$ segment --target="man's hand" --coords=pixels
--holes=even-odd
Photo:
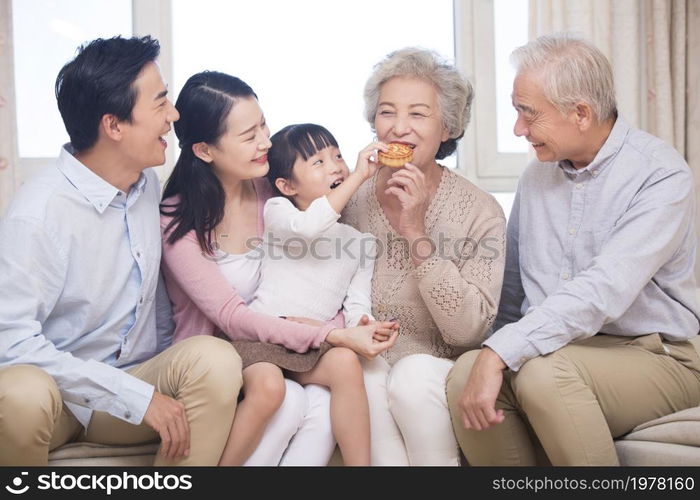
[[[503,382],[503,370],[507,367],[497,353],[486,346],[481,351],[474,364],[459,403],[464,429],[485,430],[502,422],[505,417],[501,409],[496,410],[495,404]]]
[[[174,459],[190,455],[190,430],[184,405],[180,402],[155,390],[151,402],[144,416],[144,422],[158,433],[161,439],[160,453],[164,458]]]

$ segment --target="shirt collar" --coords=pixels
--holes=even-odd
[[[119,189],[109,183],[91,170],[74,157],[74,149],[69,142],[62,147],[57,164],[59,169],[73,186],[87,199],[100,214],[104,212],[120,191]],[[147,180],[147,178],[142,172],[139,179],[131,188],[136,196],[144,191]]]
[[[588,172],[595,177],[605,168],[609,165],[622,147],[630,129],[629,125],[620,114],[619,114],[607,139],[591,163],[584,168],[580,169],[576,169],[569,160],[563,160],[558,162],[559,167],[570,177],[576,177],[586,172]]]

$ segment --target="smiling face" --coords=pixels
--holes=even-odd
[[[562,114],[545,96],[541,79],[535,75],[525,72],[517,75],[514,81],[512,99],[513,105],[517,112],[517,119],[514,128],[515,136],[525,137],[533,147],[540,162],[552,162],[569,160],[578,168],[586,165],[589,160],[585,141],[581,130],[577,122],[576,109],[572,110],[566,114]]]
[[[267,125],[262,111],[256,98],[250,97],[237,99],[230,111],[227,118],[225,131],[215,144],[208,145],[208,155],[205,161],[210,161],[217,176],[221,179],[247,180],[265,176],[268,170],[267,152],[271,146],[269,129]]]
[[[448,132],[443,123],[439,103],[438,93],[432,84],[422,79],[409,77],[394,77],[380,87],[379,103],[375,117],[375,129],[379,140],[386,143],[395,142],[401,142],[410,145],[413,149],[413,158],[412,163],[420,168],[425,168],[435,163],[435,157],[441,144],[449,138]]]
[[[129,159],[131,164],[136,165],[141,169],[161,165],[165,162],[165,151],[167,147],[167,143],[164,138],[171,128],[171,123],[179,119],[179,114],[167,96],[167,90],[156,63],[148,62],[132,85],[136,92],[136,100],[131,115],[131,120],[119,122],[119,129],[122,135],[120,146],[121,150]]]
[[[327,146],[305,160],[299,155],[294,163],[291,179],[286,180],[286,184],[291,190],[284,193],[291,197],[298,208],[304,211],[316,199],[328,194],[348,177],[349,173],[348,167],[340,152],[339,148],[334,146]]]

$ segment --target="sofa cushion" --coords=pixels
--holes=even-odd
[[[127,466],[153,466],[154,456],[158,449],[159,443],[143,444],[128,446],[114,446],[83,442],[77,442],[61,446],[49,454],[49,465],[54,466],[92,465]]]
[[[628,440],[616,440],[615,445],[619,460],[621,466],[696,466],[700,465],[700,447],[682,445],[656,442]]]
[[[625,440],[648,441],[686,445],[700,447],[700,406],[691,408],[668,415],[642,424],[638,426],[621,439]]]

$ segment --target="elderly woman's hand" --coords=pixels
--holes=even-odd
[[[400,202],[401,208],[397,230],[403,236],[410,240],[425,237],[425,217],[430,203],[428,190],[424,173],[414,165],[407,163],[404,168],[396,171],[387,182],[386,194],[396,196]]]

